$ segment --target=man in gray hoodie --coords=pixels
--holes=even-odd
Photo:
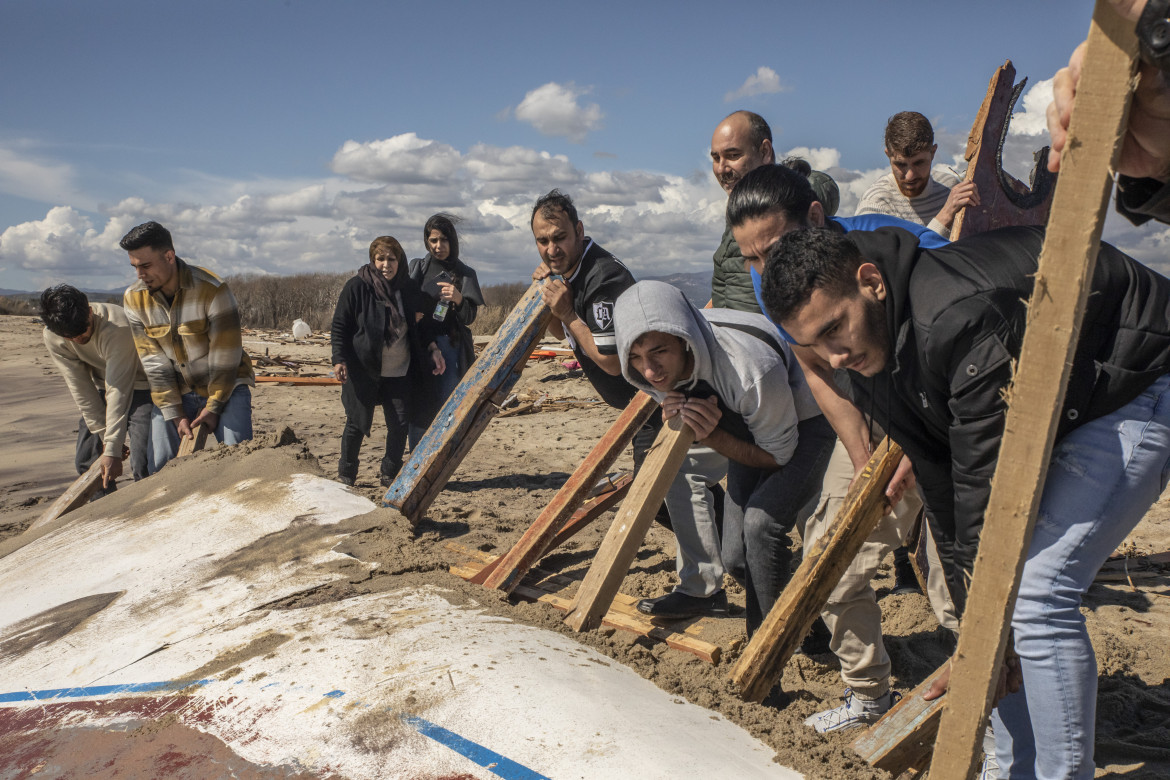
[[[701,442],[729,459],[722,545],[723,566],[745,587],[748,636],[758,628],[788,579],[791,553],[787,536],[802,509],[809,512],[820,493],[822,479],[836,436],[816,405],[797,362],[770,322],[761,315],[721,309],[698,309],[676,288],[663,282],[643,281],[631,287],[617,299],[614,316],[618,354],[625,379],[661,402],[665,419],[681,414]]]

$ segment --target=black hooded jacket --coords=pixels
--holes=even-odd
[[[980,234],[934,250],[919,249],[915,236],[895,227],[846,235],[881,272],[887,289],[885,308],[892,355],[883,371],[871,378],[850,372],[855,403],[880,423],[911,457],[957,609],[963,610],[1003,431],[1006,406],[1003,394],[1021,350],[1026,315],[1044,235],[1043,227],[1014,227]],[[1101,245],[1057,433],[1058,440],[1080,425],[1120,409],[1170,369],[1170,281],[1106,244]]]

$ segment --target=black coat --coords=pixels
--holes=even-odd
[[[410,277],[420,288],[423,298],[423,309],[425,316],[433,319],[433,313],[438,302],[438,279],[445,272],[460,291],[464,300],[458,305],[451,304],[443,321],[435,321],[435,334],[448,336],[459,351],[460,358],[459,375],[463,375],[475,359],[473,340],[470,328],[476,318],[479,307],[485,305],[476,272],[460,260],[437,261],[428,253],[425,257],[410,261]]]
[[[358,422],[368,435],[375,403],[377,384],[381,374],[381,364],[387,317],[386,307],[378,301],[373,289],[357,275],[347,281],[340,294],[331,326],[332,363],[346,363],[349,378],[343,387],[342,399],[346,412]],[[408,374],[412,387],[424,383],[434,366],[427,348],[435,337],[428,316],[417,319],[416,314],[423,312],[424,300],[417,286],[404,272],[396,281],[401,294],[411,356]],[[420,405],[408,399],[409,415],[414,422],[413,410]]]
[[[1037,226],[989,231],[934,250],[920,250],[914,236],[895,227],[846,235],[881,272],[888,292],[885,303],[892,356],[884,370],[871,379],[850,372],[855,401],[887,430],[912,460],[957,608],[965,605],[967,577],[972,571],[1003,432],[1006,406],[1001,392],[1008,384],[1021,349],[1027,309],[1045,231]],[[1102,243],[1057,433],[1058,439],[1083,424],[1122,408],[1170,369],[1170,281],[1106,244]]]

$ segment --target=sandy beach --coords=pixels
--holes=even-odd
[[[391,508],[374,510],[340,549],[361,561],[378,560],[382,565],[313,595],[314,603],[391,590],[409,582],[437,583],[457,593],[472,595],[490,611],[577,639],[627,666],[666,691],[719,713],[774,748],[777,762],[815,778],[877,778],[889,776],[865,765],[849,747],[857,732],[819,736],[801,722],[812,713],[838,703],[843,690],[833,656],[795,656],[784,672],[782,689],[762,704],[743,703],[726,678],[744,635],[743,615],[705,622],[703,638],[725,649],[721,661],[714,665],[650,639],[610,628],[575,634],[562,625],[563,614],[541,603],[513,602],[464,581],[447,570],[469,556],[456,550],[501,555],[532,522],[619,413],[601,404],[510,417],[493,421],[416,530]],[[1097,730],[1098,776],[1132,779],[1170,777],[1170,591],[1170,576],[1094,585],[1083,607],[1098,655],[1100,690]],[[42,344],[40,323],[32,317],[1,316],[0,333],[0,557],[20,543],[20,535],[74,479],[73,451],[79,414]],[[289,427],[304,469],[335,477],[343,415],[337,386],[301,387],[263,383],[253,390],[254,428],[259,444],[231,453],[218,448],[169,465],[148,480],[157,484],[189,479],[211,459],[256,458]],[[946,659],[948,643],[922,595],[889,596],[893,574],[888,563],[874,585],[878,589],[896,689],[909,690]],[[633,597],[658,596],[674,583],[674,542],[668,530],[654,526],[620,590]],[[597,397],[587,381],[555,360],[531,361],[515,390],[532,395],[547,393],[551,400],[592,401]],[[541,569],[570,576],[583,574],[613,516],[612,510],[541,563]],[[252,354],[323,362],[330,356],[326,338],[293,344],[288,334],[248,332],[244,347]],[[1170,551],[1170,494],[1163,496],[1126,542],[1127,549],[1146,554]],[[353,490],[379,504],[384,491],[377,482],[383,427],[379,421],[363,449],[361,473]],[[136,488],[124,480],[118,496],[103,500],[132,502]],[[280,556],[296,539],[274,540],[269,552]],[[731,602],[743,607],[743,592],[728,580]],[[616,468],[632,468],[628,450]]]

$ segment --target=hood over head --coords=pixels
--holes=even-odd
[[[614,317],[617,348],[623,375],[634,386],[656,397],[661,395],[636,371],[629,366],[629,353],[634,343],[645,333],[657,331],[684,339],[696,362],[691,377],[683,386],[692,386],[699,377],[710,375],[711,353],[716,344],[711,326],[680,289],[662,281],[641,281],[627,289],[618,299],[615,305]]]

